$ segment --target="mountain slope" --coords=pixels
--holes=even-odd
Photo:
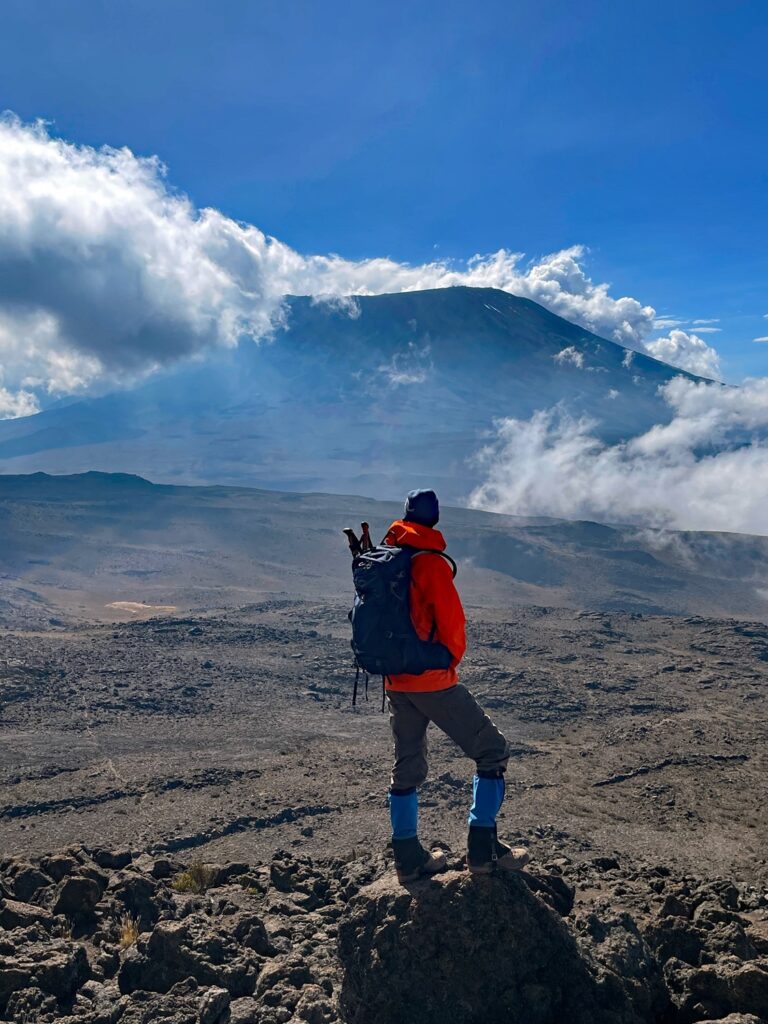
[[[341,528],[367,519],[377,539],[402,511],[402,505],[349,496],[262,491],[243,488],[158,486],[136,477],[91,473],[80,476],[0,476],[0,624],[45,625],[50,617],[120,618],[131,614],[130,603],[195,610],[240,606],[267,597],[348,602],[351,589],[349,560]],[[459,586],[468,606],[503,609],[519,604],[768,619],[768,538],[732,534],[668,533],[550,519],[513,517],[443,506],[441,524],[460,569]]]
[[[167,481],[256,485],[301,490],[349,491],[389,498],[428,481],[449,501],[461,502],[480,478],[472,459],[498,416],[524,417],[560,402],[575,414],[598,420],[598,433],[609,441],[627,437],[669,417],[657,389],[682,371],[593,335],[532,302],[497,290],[462,287],[357,298],[346,304],[319,303],[299,296],[287,301],[285,322],[271,341],[212,355],[206,363],[186,366],[150,380],[132,390],[52,408],[32,417],[0,423],[0,470],[5,472],[98,470],[136,472]]]

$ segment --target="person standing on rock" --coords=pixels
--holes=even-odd
[[[530,858],[522,847],[513,849],[498,840],[496,821],[505,794],[504,774],[509,758],[509,743],[458,678],[457,667],[466,650],[465,614],[453,580],[453,563],[442,554],[447,546],[441,532],[434,529],[439,519],[439,502],[434,490],[414,490],[407,495],[403,518],[392,523],[383,541],[386,546],[417,549],[410,559],[411,570],[409,592],[411,621],[421,641],[443,644],[451,656],[447,668],[429,668],[417,674],[395,674],[385,677],[395,756],[389,798],[395,866],[400,881],[408,881],[446,869],[446,857],[438,850],[428,852],[418,840],[418,788],[428,776],[426,732],[431,721],[446,734],[476,763],[469,823],[467,865],[472,873],[487,874],[495,869],[520,870]]]

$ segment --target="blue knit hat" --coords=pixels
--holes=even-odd
[[[434,490],[428,489],[424,490],[414,490],[408,493],[405,503],[404,520],[420,524],[429,527],[434,527],[439,520],[439,505],[438,498]]]

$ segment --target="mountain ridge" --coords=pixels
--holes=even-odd
[[[188,610],[233,607],[268,596],[305,600],[331,597],[343,604],[350,600],[351,578],[342,527],[366,520],[377,539],[402,512],[402,504],[355,496],[231,487],[155,484],[127,475],[90,473],[77,476],[0,476],[0,623],[45,626],[49,620],[109,620],[153,613],[153,608]],[[503,609],[516,605],[622,610],[645,614],[699,615],[768,620],[768,538],[734,534],[675,533],[541,517],[516,517],[462,508],[443,503],[441,520],[451,552],[460,564],[460,591],[470,606]]]

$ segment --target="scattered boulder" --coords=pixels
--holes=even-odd
[[[125,850],[119,851],[113,851],[101,848],[96,848],[88,851],[91,860],[101,868],[112,871],[125,869],[131,862],[133,858],[131,852]]]
[[[644,935],[660,962],[664,963],[673,957],[695,966],[700,962],[704,946],[704,937],[698,929],[688,923],[676,918],[665,917],[653,921],[645,928]]]
[[[249,995],[254,991],[259,963],[252,952],[239,946],[230,933],[212,928],[211,922],[191,917],[181,921],[165,921],[157,924],[146,942],[141,942],[127,954],[118,973],[120,992],[129,993],[142,989],[158,992],[166,992],[183,979],[193,978],[201,985],[223,987],[234,997]]]
[[[70,855],[64,854],[59,854],[44,858],[41,862],[41,866],[47,875],[55,882],[59,882],[68,875],[74,873],[80,866],[80,862]]]
[[[52,884],[52,879],[43,872],[31,864],[24,862],[18,862],[8,874],[11,888],[16,898],[21,901],[27,902],[33,899],[39,892]]]
[[[592,912],[576,922],[578,941],[586,956],[595,966],[598,983],[607,990],[616,989],[617,983],[628,994],[632,1007],[642,1021],[655,1022],[661,1020],[669,1009],[670,1001],[658,962],[640,932],[636,923],[627,912],[599,916]]]
[[[40,988],[31,987],[13,992],[8,1001],[6,1012],[7,1019],[11,1021],[25,1022],[39,1020],[45,1015],[53,1016],[57,1012],[58,1003],[55,997],[51,995],[47,995]]]
[[[251,867],[247,863],[241,862],[230,862],[220,867],[218,873],[217,884],[224,884],[234,879],[239,878],[250,873]]]
[[[150,873],[153,878],[160,880],[168,879],[172,877],[178,869],[175,863],[167,858],[159,858],[154,860],[150,869]]]
[[[211,987],[204,992],[199,1004],[199,1024],[218,1024],[223,1018],[230,1004],[230,994],[225,988]]]
[[[603,872],[615,870],[619,870],[620,864],[616,857],[599,856],[592,859],[592,865],[599,871]]]
[[[259,977],[256,992],[265,1005],[284,1005],[293,1006],[298,1002],[299,992],[304,986],[314,981],[311,969],[305,960],[298,956],[289,956],[272,963],[265,968]]]
[[[319,985],[307,984],[302,987],[301,993],[295,1007],[295,1015],[299,1020],[308,1024],[328,1024],[338,1019],[335,1006],[325,990]]]
[[[22,990],[37,989],[59,1001],[64,1001],[73,996],[91,974],[85,948],[65,939],[53,939],[32,929],[27,933],[14,933],[24,940],[14,949],[6,951],[6,945],[0,946],[0,1015],[4,1012],[12,995]]]
[[[691,967],[673,959],[664,966],[665,977],[680,1024],[692,1024],[701,1019],[712,1019],[721,1018],[733,1013],[750,1014],[768,1020],[768,963],[742,963],[735,959],[713,964],[705,964],[700,967]]]
[[[94,911],[103,894],[103,886],[93,878],[78,874],[68,876],[61,882],[56,894],[53,906],[53,914],[64,915],[78,925],[83,925],[93,920],[95,916]]]
[[[275,952],[263,921],[258,915],[251,913],[246,913],[238,916],[233,933],[238,942],[245,947],[261,955],[268,956]]]
[[[158,921],[161,911],[171,906],[171,901],[168,894],[159,888],[158,882],[152,877],[131,870],[122,872],[114,877],[111,881],[108,894],[119,906],[123,912],[136,919],[142,931],[148,931]]]
[[[729,1016],[715,1021],[697,1022],[697,1024],[765,1024],[762,1020],[752,1015],[736,1014],[730,1014]]]
[[[8,931],[18,928],[25,928],[35,924],[41,924],[48,930],[53,926],[54,916],[50,911],[43,907],[8,899],[0,899],[0,926]]]
[[[162,995],[152,992],[139,990],[121,999],[116,1006],[112,1016],[108,1019],[107,1024],[111,1024],[116,1020],[121,1024],[155,1024],[161,1020],[165,1024],[200,1024],[199,1009],[200,998],[199,989],[194,979],[186,979]]]
[[[573,910],[575,894],[574,886],[569,885],[557,874],[541,876],[526,872],[522,872],[520,877],[530,889],[562,917],[567,917]]]
[[[270,870],[271,885],[279,892],[291,895],[293,902],[305,910],[313,910],[326,902],[330,888],[330,881],[326,873],[319,870],[311,858],[296,855],[283,851],[278,851],[273,859]]]
[[[229,1024],[259,1024],[263,1018],[260,1012],[259,1005],[255,999],[251,997],[244,997],[231,1001],[229,1008]]]

